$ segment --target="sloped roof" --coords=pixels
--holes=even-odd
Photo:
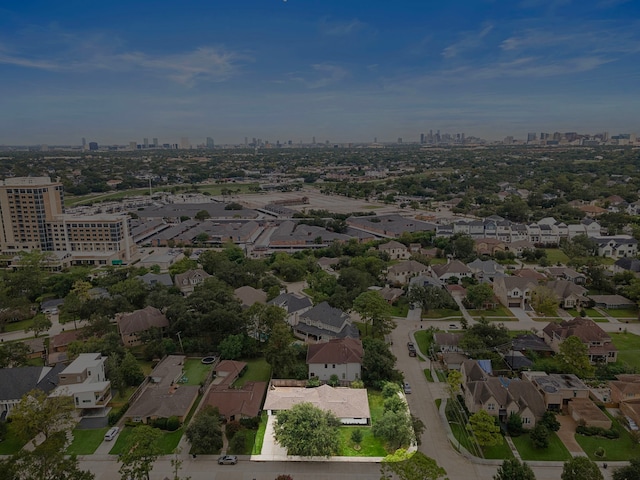
[[[548,282],[546,286],[560,299],[564,299],[572,295],[579,296],[583,296],[589,290],[568,280],[557,280]]]
[[[361,363],[364,354],[363,350],[362,343],[359,339],[349,338],[342,338],[338,339],[333,339],[326,343],[312,344],[308,346],[306,364],[322,364],[327,363],[336,364]]]
[[[264,406],[264,410],[272,410],[276,411],[287,410],[300,403],[307,402],[325,411],[330,411],[339,418],[371,418],[366,389],[356,389],[340,387],[335,388],[328,385],[323,385],[316,388],[292,387],[271,387],[267,394]]]
[[[461,339],[462,339],[463,335],[462,333],[453,333],[439,332],[435,332],[433,335],[435,345],[446,346],[458,346]]]
[[[62,363],[53,367],[41,367],[31,366],[0,369],[0,400],[17,400],[30,391],[36,389],[48,393],[54,389],[58,383],[58,373],[64,370],[65,366]]]
[[[221,415],[229,418],[233,416],[250,417],[254,417],[258,416],[267,387],[267,382],[261,381],[257,382],[246,382],[243,387],[239,389],[214,388],[209,393],[206,400],[206,404],[217,407]]]
[[[304,296],[298,296],[291,293],[283,293],[266,303],[270,305],[275,305],[285,309],[289,315],[290,314],[312,306],[312,302],[308,297]]]
[[[181,274],[176,274],[175,277],[174,282],[177,287],[188,285],[192,285],[192,280],[198,280],[202,279],[201,281],[212,276],[206,272],[202,269],[194,269],[188,271]]]
[[[149,272],[139,277],[146,285],[151,286],[155,284],[161,284],[167,286],[173,286],[173,281],[171,280],[171,276],[167,273],[162,274],[158,274]]]
[[[342,327],[344,323],[349,321],[350,319],[349,315],[340,309],[332,307],[325,301],[324,301],[314,307],[301,315],[302,318],[305,318],[338,328]]]
[[[610,385],[616,387],[619,391],[625,395],[631,395],[633,396],[640,395],[640,375],[636,374],[626,374],[624,375],[617,375],[617,380],[610,381]]]
[[[611,342],[610,336],[599,326],[593,320],[586,318],[577,317],[571,320],[565,320],[559,323],[550,322],[543,330],[548,336],[552,337],[555,335],[564,340],[571,336],[577,336],[583,343],[598,342]],[[614,348],[612,344],[610,349]]]
[[[235,296],[240,300],[242,304],[246,306],[250,306],[256,303],[266,303],[267,295],[264,291],[256,289],[250,286],[243,286],[234,290]]]
[[[385,250],[398,249],[407,250],[407,247],[403,244],[397,241],[393,240],[392,240],[388,242],[380,245],[378,247],[379,250]]]
[[[420,273],[428,271],[428,266],[414,260],[407,260],[394,265],[388,268],[388,273],[394,274],[407,272],[414,273]]]
[[[128,335],[147,330],[153,327],[163,328],[169,326],[169,323],[166,317],[156,307],[148,306],[143,309],[121,315],[117,320],[119,329],[122,335]]]
[[[432,268],[433,272],[439,277],[441,277],[446,274],[467,274],[471,273],[470,268],[465,265],[465,264],[458,260],[454,260],[446,264],[440,265],[433,265]]]

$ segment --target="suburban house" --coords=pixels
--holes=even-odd
[[[104,416],[107,412],[107,405],[111,400],[111,382],[106,379],[105,368],[107,357],[97,353],[82,353],[58,375],[58,387],[49,395],[56,396],[68,396],[72,397],[75,408],[81,411],[81,415]]]
[[[163,285],[167,287],[171,287],[175,285],[174,284],[169,273],[157,273],[149,272],[144,275],[137,277],[144,282],[147,287],[154,287],[157,285]]]
[[[264,291],[256,289],[250,286],[246,285],[233,290],[235,297],[239,299],[243,307],[246,308],[251,306],[255,303],[265,304],[267,299],[267,295]]]
[[[158,364],[151,373],[142,393],[132,404],[125,414],[125,421],[148,423],[153,420],[160,418],[176,417],[183,422],[197,398],[199,390],[199,385],[185,385],[184,372],[184,362],[186,357],[182,355],[169,355]]]
[[[620,273],[628,271],[633,273],[636,277],[640,276],[640,260],[633,258],[624,257],[617,260],[614,264],[613,269],[614,273]]]
[[[11,410],[21,399],[26,394],[34,389],[43,391],[45,393],[51,392],[58,384],[58,375],[65,367],[61,364],[53,367],[31,366],[8,368],[1,368],[0,371],[0,401],[0,421],[4,421]]]
[[[585,294],[589,291],[584,287],[569,280],[555,280],[547,283],[546,287],[550,289],[555,295],[558,300],[560,307],[567,309],[571,309],[588,304],[589,301]]]
[[[523,334],[516,337],[512,340],[512,350],[522,352],[529,351],[534,352],[539,355],[544,355],[548,356],[554,351],[542,338],[534,334],[531,333],[527,334]]]
[[[67,351],[69,344],[79,339],[82,333],[82,330],[70,330],[59,333],[50,339],[49,350],[47,361],[47,365],[55,365],[61,363],[66,363],[68,360],[68,356]]]
[[[334,338],[343,338],[348,337],[355,338],[359,338],[359,332],[357,327],[351,323],[351,320],[348,314],[341,310],[330,306],[326,301],[321,303],[301,314],[297,324],[292,327],[295,335],[309,343],[316,342],[326,342]]]
[[[331,412],[345,425],[369,425],[371,417],[366,389],[360,389],[341,387],[334,388],[326,384],[316,388],[294,387],[277,387],[273,385],[269,388],[263,409],[271,416],[280,411],[287,410],[300,403],[307,402],[322,410]]]
[[[442,282],[446,282],[453,278],[457,278],[459,282],[461,278],[470,277],[472,276],[472,270],[459,260],[454,260],[445,264],[432,266],[431,268],[433,276]]]
[[[398,284],[403,285],[407,283],[411,277],[418,276],[424,274],[430,270],[428,266],[414,260],[407,260],[391,266],[387,270],[387,279],[390,284]]]
[[[195,269],[179,274],[175,275],[174,282],[175,286],[186,296],[190,295],[196,287],[202,284],[205,280],[211,276],[202,269]]]
[[[638,305],[634,302],[620,295],[589,295],[588,298],[593,301],[596,307],[607,309],[634,309]]]
[[[522,371],[522,378],[532,383],[540,392],[543,396],[546,408],[553,411],[561,411],[563,407],[567,406],[569,401],[575,399],[589,399],[589,389],[576,375],[570,374],[549,374],[539,371]]]
[[[148,306],[143,309],[137,310],[133,312],[125,313],[120,313],[116,315],[116,321],[119,333],[121,337],[124,346],[127,347],[141,345],[142,343],[139,337],[140,333],[147,331],[153,328],[163,329],[168,327],[169,323],[165,315],[156,308],[151,306]]]
[[[474,251],[479,255],[495,255],[496,252],[504,252],[507,248],[507,244],[499,239],[495,238],[487,237],[489,238],[478,238],[474,240]]]
[[[433,340],[434,347],[441,353],[454,352],[463,352],[459,347],[459,343],[463,336],[463,333],[457,333],[435,332],[433,335],[434,342]]]
[[[612,425],[612,421],[593,401],[588,398],[577,398],[569,400],[567,408],[569,415],[574,419],[577,424],[592,427],[598,427],[606,429],[610,429]]]
[[[550,267],[546,269],[546,271],[550,277],[559,280],[567,280],[574,283],[578,285],[584,285],[586,281],[586,275],[585,275],[567,267]]]
[[[523,278],[514,276],[497,277],[493,284],[494,293],[503,305],[512,308],[526,308],[530,303],[532,291],[537,287],[537,282],[531,280],[527,278]]]
[[[624,257],[636,257],[638,253],[638,241],[630,235],[618,235],[613,237],[609,236],[605,237],[594,237],[593,239],[596,243],[598,247],[598,256],[607,257],[616,259]]]
[[[259,415],[267,387],[267,381],[246,382],[241,388],[233,388],[232,385],[238,377],[242,376],[248,365],[244,362],[229,360],[224,360],[215,365],[215,375],[205,399],[205,404],[218,408],[219,413],[229,421],[255,417]]]
[[[479,280],[489,281],[493,281],[496,276],[504,276],[504,267],[493,260],[485,260],[475,259],[475,260],[467,264],[467,266],[471,271],[472,275]]]
[[[359,339],[350,338],[331,339],[328,342],[309,345],[308,349],[306,362],[309,369],[309,378],[317,378],[322,381],[329,381],[334,374],[339,380],[345,382],[349,382],[361,379],[361,366],[364,353],[362,343]]]
[[[50,299],[42,302],[40,307],[40,311],[48,315],[53,314],[58,314],[60,308],[64,303],[64,299]]]
[[[393,304],[395,302],[404,294],[404,290],[401,288],[397,288],[386,286],[381,288],[377,287],[369,287],[369,290],[374,290],[378,292],[382,298],[384,298],[389,304]]]
[[[392,240],[384,244],[379,245],[378,248],[379,251],[387,254],[390,260],[407,259],[411,256],[409,249],[403,244],[394,240]]]
[[[587,346],[589,359],[592,364],[603,363],[614,363],[617,359],[617,349],[613,344],[610,336],[599,326],[592,319],[577,317],[571,320],[565,320],[559,323],[550,322],[543,330],[543,338],[545,342],[551,346],[556,353],[560,351],[560,347],[561,343],[571,336],[576,336]]]
[[[300,315],[312,308],[313,304],[309,298],[305,296],[288,293],[282,293],[266,303],[269,305],[274,305],[283,308],[287,313],[286,321],[292,326],[297,325],[299,320]]]
[[[640,401],[640,374],[622,374],[620,375],[616,375],[616,379],[609,382],[611,394],[611,401],[618,404],[622,404],[623,402],[636,401]]]
[[[542,417],[546,409],[542,396],[531,383],[518,379],[512,379],[504,377],[488,377],[483,380],[465,382],[462,386],[462,390],[466,406],[472,414],[484,409],[491,415],[498,418],[502,422],[506,422],[512,413],[519,414],[525,428],[533,428]]]

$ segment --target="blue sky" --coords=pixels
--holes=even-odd
[[[284,142],[330,141],[335,142],[418,140],[420,133],[436,130],[500,139],[509,134],[523,139],[529,131],[627,132],[640,134],[640,2],[633,0],[476,0],[439,2],[428,0],[329,0],[87,1],[67,0],[60,2],[24,0],[0,5],[0,144],[79,144],[82,137],[107,145],[157,137],[161,143],[176,143],[186,135],[194,145],[211,135],[217,143],[242,143],[245,136]]]

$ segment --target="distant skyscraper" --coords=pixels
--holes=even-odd
[[[312,138],[312,144],[314,144],[315,146],[316,142],[316,138],[314,135]]]
[[[529,142],[535,141],[537,140],[537,136],[536,133],[528,133],[527,140]]]
[[[82,149],[85,150],[86,148],[86,139],[84,136],[82,139]]]
[[[149,144],[148,139],[146,136],[143,140],[143,148],[145,148],[145,149],[149,148]]]
[[[425,137],[424,133],[421,133],[420,136],[420,144],[424,144],[425,142]]]
[[[155,147],[159,147],[159,145],[158,138],[153,138],[153,146]]]
[[[129,143],[129,149],[132,150],[137,150],[137,142],[133,141],[132,141],[130,142]]]
[[[397,142],[398,144],[402,144],[402,137],[398,137]]]
[[[214,142],[213,138],[209,137],[207,137],[206,140],[206,147],[209,149],[213,149],[214,147]]]
[[[181,137],[181,141],[180,146],[181,149],[190,149],[190,145],[188,137]]]
[[[94,151],[94,150],[98,150],[99,147],[97,142],[89,142],[89,150]]]
[[[374,137],[374,143],[377,143],[377,137]]]
[[[244,144],[246,148],[248,145],[248,137],[245,136],[244,140]]]

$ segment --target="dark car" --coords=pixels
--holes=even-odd
[[[416,356],[417,354],[417,352],[415,346],[412,342],[408,342],[407,344],[409,355],[410,356]]]
[[[225,455],[218,458],[218,464],[221,465],[233,465],[237,464],[238,458],[237,460],[237,456],[233,455]]]

